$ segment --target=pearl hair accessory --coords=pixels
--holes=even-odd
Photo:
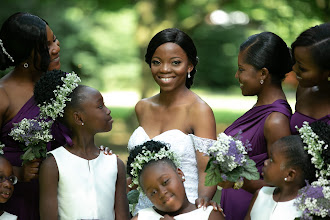
[[[7,57],[14,63],[14,60],[12,56],[10,56],[10,55],[6,50],[3,45],[3,43],[1,39],[0,40],[0,45],[4,54],[8,56]]]

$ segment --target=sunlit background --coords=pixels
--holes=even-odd
[[[110,108],[115,121],[111,132],[97,136],[97,143],[109,146],[125,161],[127,156],[126,144],[131,134],[138,125],[135,117],[134,106],[139,99],[153,95],[157,92],[157,85],[153,82],[148,65],[144,61],[144,56],[147,45],[152,36],[162,29],[172,27],[180,28],[191,36],[197,47],[199,59],[198,70],[192,90],[202,97],[213,108],[217,123],[217,131],[221,132],[239,116],[253,106],[257,97],[242,97],[237,81],[234,76],[237,68],[237,57],[239,45],[250,35],[264,31],[271,31],[282,37],[289,46],[302,31],[312,26],[329,21],[330,11],[330,0],[134,0],[1,0],[0,19],[1,23],[14,12],[25,11],[38,15],[47,21],[61,43],[61,56],[62,70],[69,71],[75,71],[82,79],[82,83],[99,89],[104,96],[106,103]],[[290,73],[284,83],[284,88],[290,104],[294,110],[296,81],[294,74]],[[0,73],[2,77],[8,70]]]

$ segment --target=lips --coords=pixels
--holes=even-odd
[[[167,203],[168,202],[172,199],[173,195],[174,194],[167,196],[163,199],[163,204]]]
[[[5,191],[7,192],[2,192],[0,193],[1,197],[6,198],[4,199],[9,199],[10,198],[12,193],[10,192],[12,191]]]

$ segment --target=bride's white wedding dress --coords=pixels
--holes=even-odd
[[[151,139],[145,131],[140,125],[133,133],[130,138],[128,144],[128,150],[131,151],[135,146],[140,145],[149,140],[159,141],[170,144],[172,150],[176,153],[179,158],[180,162],[180,168],[183,172],[185,176],[185,180],[184,185],[188,199],[193,205],[198,197],[198,173],[196,157],[196,150],[197,150],[203,153],[207,153],[207,148],[213,144],[214,140],[203,138],[198,137],[188,133],[188,135],[177,129],[168,130],[158,135]],[[149,199],[144,194],[140,193],[139,197],[139,201],[136,207],[134,213],[135,215],[140,209],[148,208],[153,206]]]

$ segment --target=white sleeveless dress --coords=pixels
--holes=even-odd
[[[208,206],[206,210],[203,209],[203,207],[200,208],[187,213],[181,214],[174,217],[175,220],[208,220],[209,218],[210,213],[212,212],[213,208],[212,206]],[[138,220],[158,220],[163,217],[163,216],[159,214],[152,208],[145,208],[147,209],[143,209],[138,212]]]
[[[58,209],[59,219],[63,220],[82,219],[115,220],[114,203],[118,168],[117,170],[117,155],[105,155],[101,152],[98,157],[92,160],[86,160],[71,153],[63,147],[60,147],[50,152],[55,158],[58,168],[59,173],[58,192]]]
[[[297,217],[299,217],[302,215],[302,211],[298,210],[296,206],[294,206],[295,199],[289,201],[283,202],[278,202],[274,201],[273,196],[274,191],[276,187],[267,187],[265,186],[260,189],[258,196],[253,206],[250,214],[251,220],[293,220]]]
[[[164,132],[151,139],[155,141],[159,141],[170,144],[172,150],[176,153],[180,160],[180,168],[183,172],[185,176],[185,180],[184,185],[189,202],[195,204],[195,201],[198,197],[198,173],[196,157],[196,150],[203,153],[207,153],[207,149],[214,143],[214,140],[203,138],[198,137],[191,134],[188,135],[177,129],[173,129]],[[140,145],[147,141],[151,140],[143,128],[144,127],[139,126],[133,133],[130,138],[128,144],[128,150],[131,151],[135,146]],[[153,206],[149,199],[144,194],[140,193],[139,197],[139,201],[134,210],[134,216],[140,209],[148,208]]]
[[[0,220],[17,220],[17,216],[9,213],[5,211],[4,212],[0,217]]]

